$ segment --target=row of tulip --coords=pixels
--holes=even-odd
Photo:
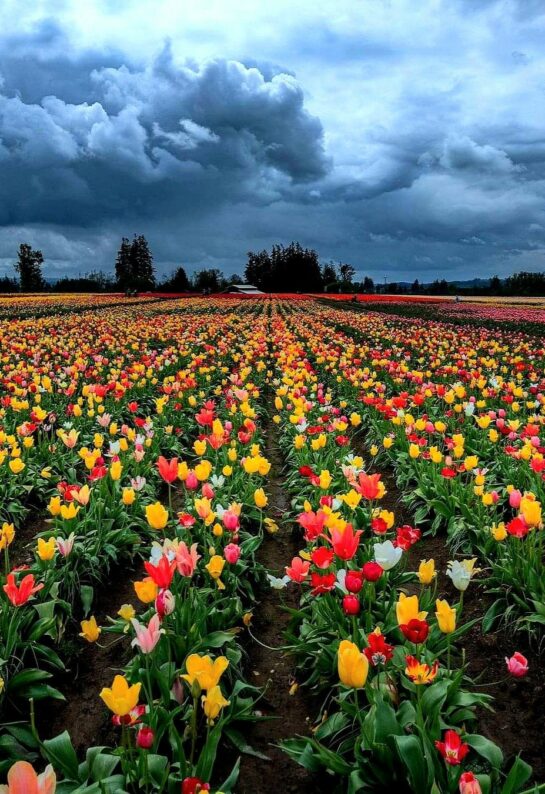
[[[537,338],[474,327],[462,329],[438,323],[433,324],[320,308],[314,310],[313,334],[329,333],[328,342],[313,345],[324,371],[339,379],[339,387],[346,401],[360,405],[375,461],[393,466],[418,522],[428,521],[433,531],[445,529],[454,548],[477,554],[490,574],[486,580],[496,598],[484,620],[487,629],[500,619],[538,636],[545,621],[545,580],[543,562],[542,504],[545,497],[545,446],[542,439],[545,413],[544,347]]]
[[[288,304],[273,318],[273,353],[276,363],[275,421],[280,425],[283,451],[290,470],[285,481],[293,496],[294,516],[304,531],[303,549],[286,567],[286,576],[272,584],[279,588],[301,586],[301,604],[291,627],[291,650],[298,662],[300,681],[325,693],[324,708],[312,737],[300,737],[284,742],[285,750],[309,771],[326,770],[333,774],[332,790],[351,793],[368,791],[493,792],[513,793],[523,789],[532,771],[520,758],[506,767],[501,749],[475,731],[477,706],[489,706],[490,697],[477,692],[464,667],[462,638],[473,622],[463,620],[463,595],[477,570],[474,558],[452,559],[447,572],[460,596],[453,604],[438,596],[434,560],[423,560],[416,572],[411,572],[407,552],[422,539],[419,528],[397,525],[393,512],[380,506],[386,492],[380,473],[369,473],[363,459],[351,451],[351,436],[361,428],[362,417],[345,398],[341,370],[321,366],[333,350],[339,356],[338,337],[321,323],[321,309],[301,315]],[[524,676],[528,662],[516,653],[507,661],[510,675]]]
[[[32,361],[12,336],[10,354],[19,367],[6,367],[3,379],[8,391],[2,409],[4,459],[0,471],[11,496],[1,506],[10,516],[24,516],[26,488],[17,489],[18,478],[35,483],[34,492],[47,502],[50,525],[37,539],[35,560],[23,575],[9,566],[9,544],[18,537],[12,523],[4,522],[6,581],[0,615],[14,643],[6,657],[4,690],[9,702],[18,693],[35,699],[60,694],[44,685],[48,672],[24,665],[28,657],[36,658],[37,638],[47,635],[42,649],[47,664],[63,665],[58,640],[80,610],[91,611],[93,588],[106,586],[122,555],[143,554],[143,576],[134,583],[141,614],[130,604],[118,605],[118,613],[103,626],[90,614],[81,622],[82,642],[119,641],[134,648],[134,655],[122,673],[99,694],[119,729],[119,746],[113,750],[90,748],[85,763],[79,763],[67,732],[45,742],[21,724],[9,726],[3,740],[3,770],[11,766],[8,777],[9,791],[33,791],[38,779],[29,762],[12,763],[23,754],[35,763],[39,753],[53,764],[39,782],[45,790],[63,792],[168,792],[208,790],[220,739],[247,749],[235,725],[254,718],[255,689],[244,682],[239,634],[250,619],[245,605],[253,599],[253,585],[260,571],[253,557],[261,541],[263,510],[268,500],[262,487],[269,465],[260,448],[259,398],[266,374],[266,320],[243,310],[225,315],[196,301],[192,309],[116,310],[95,315],[94,329],[84,329],[77,346],[70,343],[75,321],[71,316],[56,319]],[[221,789],[232,791],[238,772],[237,763]]]

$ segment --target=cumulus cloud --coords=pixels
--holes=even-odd
[[[17,92],[10,95],[4,86],[0,99],[0,155],[4,177],[0,189],[0,223],[45,222],[79,226],[131,212],[151,217],[188,208],[196,196],[203,194],[213,211],[220,201],[244,201],[263,184],[265,197],[290,191],[290,186],[319,179],[326,174],[330,164],[325,154],[321,122],[306,110],[302,88],[293,76],[279,72],[265,76],[256,66],[247,67],[241,62],[217,59],[198,64],[176,64],[168,44],[152,63],[142,69],[126,65],[95,68],[89,75],[95,100],[90,103],[85,93],[76,101],[67,101],[62,94],[46,95],[38,101],[26,101]]]

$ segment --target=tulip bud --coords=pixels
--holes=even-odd
[[[359,614],[361,606],[358,597],[350,594],[343,597],[343,609],[346,615],[350,615],[354,616]]]
[[[231,543],[225,547],[224,552],[224,556],[227,562],[233,565],[237,563],[241,554],[241,549],[237,544]]]
[[[185,486],[190,490],[195,490],[198,488],[199,482],[194,472],[190,471],[187,476],[185,480]]]
[[[362,572],[364,579],[370,582],[376,582],[381,576],[384,570],[382,566],[375,562],[370,561],[365,563],[363,567]]]
[[[519,652],[515,652],[511,658],[505,657],[505,659],[508,671],[513,677],[520,678],[525,676],[528,672],[528,660]]]
[[[171,691],[174,698],[179,705],[182,705],[186,697],[186,693],[181,679],[178,675],[174,681]]]
[[[356,571],[350,570],[346,572],[345,582],[345,586],[347,590],[351,593],[359,593],[362,588],[364,579],[362,571]]]
[[[173,611],[175,606],[175,597],[170,590],[162,590],[157,596],[155,603],[155,607],[161,621],[166,615],[170,615]]]
[[[460,794],[482,794],[482,790],[479,782],[472,772],[465,772],[460,776],[459,785],[459,790]]]
[[[150,749],[153,745],[155,739],[155,735],[152,729],[146,725],[142,725],[138,731],[136,737],[136,743],[139,748],[144,749]]]

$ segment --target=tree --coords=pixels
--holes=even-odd
[[[293,242],[287,246],[276,244],[272,246],[270,253],[265,250],[258,252],[248,252],[248,259],[245,269],[245,278],[247,283],[252,284],[264,291],[269,292],[289,291],[300,292],[321,292],[323,287],[323,279],[317,253],[313,249],[303,248],[299,242]]]
[[[129,239],[123,236],[117,256],[115,266],[116,281],[119,289],[124,291],[133,286],[131,282],[132,278],[131,249],[131,245]]]
[[[412,283],[411,290],[412,294],[419,294],[421,290],[420,284],[418,279],[414,279],[416,280]]]
[[[368,276],[365,276],[365,277],[362,284],[364,293],[372,294],[375,290],[375,287],[373,279]]]
[[[41,250],[34,250],[29,244],[21,243],[19,247],[18,256],[18,260],[14,267],[19,276],[20,288],[22,292],[40,292],[44,290],[46,285],[41,270],[44,260]]]
[[[154,289],[156,282],[152,255],[147,241],[144,235],[135,235],[130,250],[131,278],[132,283],[129,285],[139,291],[146,291]]]
[[[2,294],[17,292],[19,287],[19,285],[16,279],[5,276],[0,277],[0,293],[4,293]]]
[[[160,286],[164,291],[179,292],[186,292],[190,291],[191,287],[189,279],[185,270],[181,265],[176,270],[171,273],[170,277],[165,280]]]
[[[225,283],[222,272],[218,269],[203,269],[194,273],[192,281],[193,281],[193,287],[196,291],[208,294],[209,293],[219,292],[220,290],[224,289]]]
[[[333,262],[330,262],[323,265],[322,276],[323,287],[325,292],[330,292],[336,287],[337,283],[337,273]]]
[[[342,285],[344,291],[351,291],[352,287],[352,281],[355,274],[355,269],[352,265],[345,263],[341,263],[339,266],[339,274]]]

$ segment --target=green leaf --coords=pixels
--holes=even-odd
[[[72,780],[78,780],[78,762],[76,754],[67,731],[64,732],[50,740],[44,740],[43,745],[44,751],[47,758],[57,770],[61,771],[64,776]]]
[[[517,794],[522,786],[526,783],[531,776],[532,772],[532,767],[525,762],[519,757],[517,757],[514,762],[503,786],[501,790],[501,794]]]
[[[409,779],[412,789],[416,792],[424,792],[430,789],[428,777],[427,761],[424,756],[423,750],[418,739],[414,736],[406,736],[394,736],[393,739],[400,758],[407,770]]]
[[[500,769],[503,763],[503,753],[497,745],[488,739],[481,735],[476,734],[470,735],[463,736],[463,740],[482,757],[488,761],[494,769]]]

